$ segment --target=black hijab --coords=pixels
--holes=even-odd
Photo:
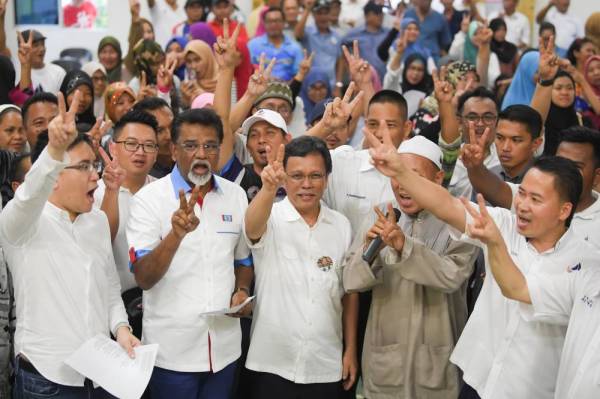
[[[92,100],[94,97],[93,83],[90,77],[84,71],[69,71],[64,78],[60,88],[66,101],[68,95],[75,91],[79,87],[83,85],[87,86],[90,90],[92,95]],[[76,123],[86,123],[93,126],[96,121],[93,111],[94,102],[92,101],[87,109],[83,112],[76,115]]]
[[[501,42],[497,41],[493,37],[490,45],[491,50],[496,54],[498,58],[501,63],[508,64],[512,62],[517,54],[518,48],[513,44],[505,40]],[[503,27],[507,31],[507,26],[505,22],[502,18],[495,18],[490,22],[489,27],[494,33]]]
[[[10,59],[6,56],[0,55],[0,104],[7,104],[11,103],[9,96],[9,92],[15,87],[15,83],[16,75],[14,67]]]
[[[433,88],[433,83],[432,78],[427,69],[427,60],[421,54],[417,53],[412,53],[405,59],[404,64],[402,80],[401,87],[403,93],[413,90],[421,91],[427,95],[430,94]],[[406,77],[410,65],[415,62],[419,62],[423,65],[424,73],[423,77],[419,83],[415,84],[409,83]]]

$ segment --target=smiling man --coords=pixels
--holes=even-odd
[[[29,41],[29,36],[33,34],[33,40],[31,62],[31,75],[32,85],[35,92],[39,92],[58,93],[63,80],[66,74],[65,70],[57,65],[50,63],[45,63],[44,61],[46,50],[45,43],[46,37],[36,30],[24,30],[22,35],[25,42]]]

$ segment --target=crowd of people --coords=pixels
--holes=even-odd
[[[488,13],[473,0],[463,0],[459,10],[452,0],[400,0],[395,8],[383,0],[255,0],[252,13],[244,15],[232,0],[146,0],[151,19],[142,18],[140,0],[130,0],[131,24],[126,53],[118,39],[108,35],[98,43],[96,60],[70,71],[47,61],[44,29],[18,32],[18,53],[8,50],[3,21],[7,2],[0,1],[0,320],[0,398],[109,398],[114,396],[64,363],[81,345],[98,334],[113,338],[133,358],[140,344],[159,344],[158,355],[144,398],[251,399],[290,398],[537,399],[600,398],[600,307],[600,7],[583,22],[569,10],[570,0],[552,0],[535,16],[540,30],[532,35],[532,21],[518,11],[518,0],[503,0],[501,9]],[[242,306],[229,315],[205,316],[201,313]]]

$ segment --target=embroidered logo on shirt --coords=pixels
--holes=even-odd
[[[228,215],[224,214],[222,216],[222,221],[227,222],[232,222],[232,215]]]
[[[584,304],[590,308],[594,307],[593,306],[593,300],[587,296],[583,296],[581,299],[581,300]]]
[[[573,266],[568,267],[567,270],[569,273],[574,271],[578,271],[581,270],[581,264],[579,263]]]
[[[326,256],[322,256],[324,257],[319,258],[317,262],[317,266],[323,271],[326,272],[330,270],[333,265],[333,261],[330,257]]]

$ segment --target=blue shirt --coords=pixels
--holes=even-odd
[[[276,61],[271,74],[274,78],[286,81],[290,81],[295,76],[299,69],[299,65],[303,58],[303,53],[299,44],[288,37],[284,35],[284,40],[278,48],[268,40],[268,36],[265,34],[248,41],[248,47],[250,54],[252,64],[258,65],[261,53],[265,53],[266,63],[270,62],[275,57]]]
[[[423,21],[420,20],[414,8],[412,8],[406,11],[405,16],[416,19],[420,24],[420,35],[419,42],[424,46],[430,49],[433,59],[437,63],[440,57],[440,51],[449,47],[451,43],[451,33],[447,21],[443,15],[433,10],[429,12]]]
[[[313,61],[312,68],[320,70],[326,73],[330,78],[330,82],[333,86],[335,82],[335,69],[336,63],[341,54],[341,37],[331,29],[326,33],[320,33],[315,26],[310,26],[305,28],[305,33],[302,42],[309,53],[314,51],[315,55]]]
[[[386,65],[379,57],[377,53],[377,49],[380,43],[384,40],[390,29],[381,28],[376,32],[370,32],[364,26],[350,30],[344,38],[342,43],[352,49],[352,41],[357,40],[361,57],[369,62],[377,71],[381,80],[383,80],[386,70]]]

